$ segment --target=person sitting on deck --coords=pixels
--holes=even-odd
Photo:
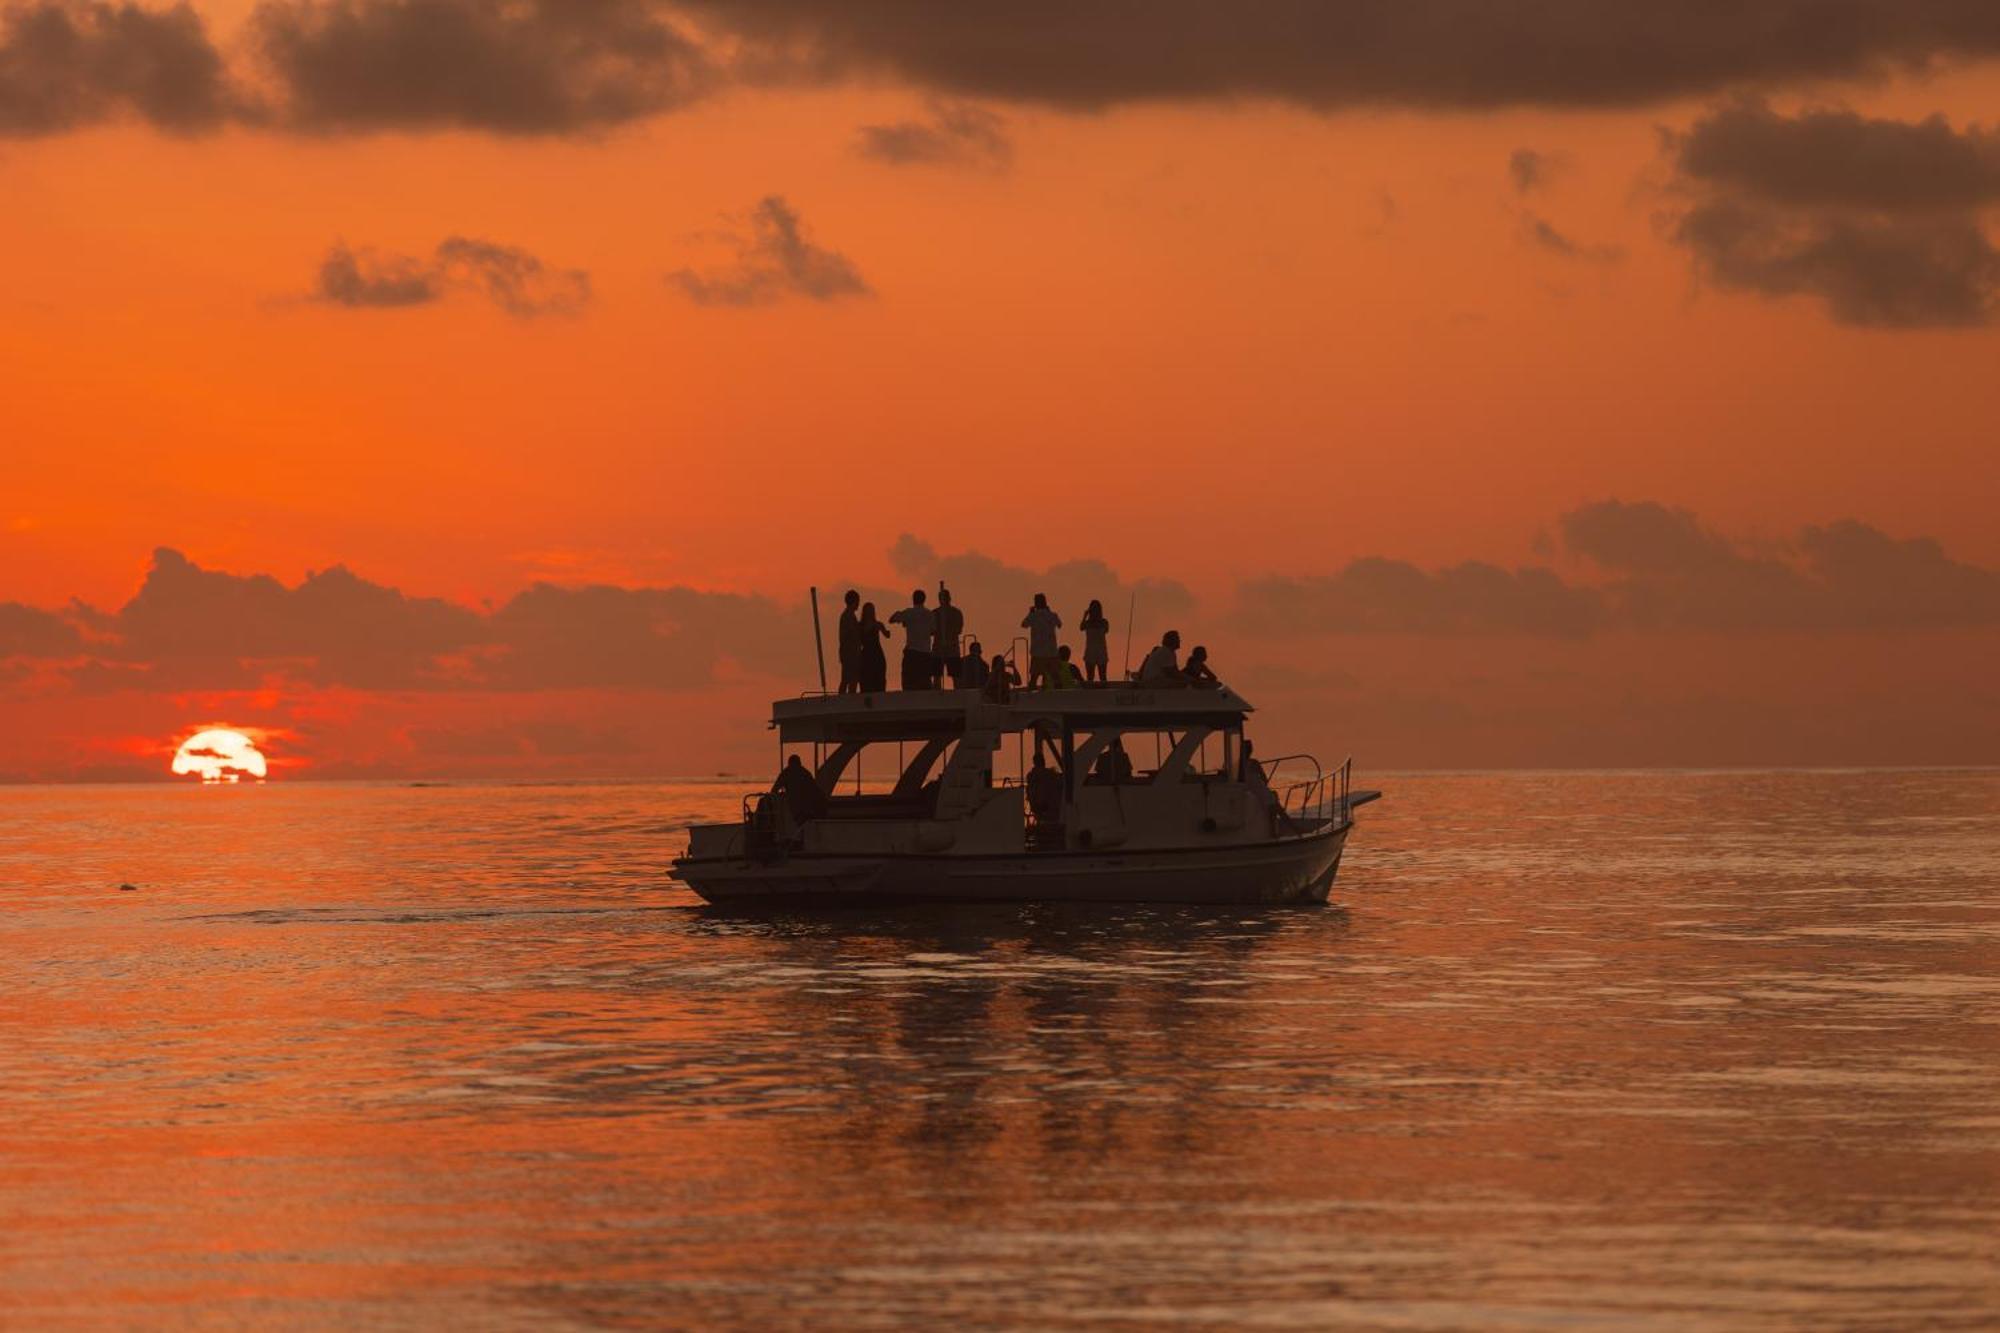
[[[956,688],[963,690],[975,690],[983,688],[987,683],[992,671],[983,654],[983,648],[979,641],[975,639],[968,644],[966,653],[960,664],[955,680]]]
[[[1190,686],[1200,689],[1216,689],[1222,684],[1207,662],[1207,651],[1205,646],[1197,645],[1191,652],[1182,672]]]
[[[1068,645],[1064,645],[1059,648],[1057,659],[1049,674],[1050,688],[1061,689],[1074,689],[1083,688],[1085,682],[1083,677],[1072,662],[1072,648]]]
[[[795,821],[800,823],[823,816],[827,807],[827,797],[810,771],[806,769],[799,756],[795,754],[790,756],[774,785],[773,792],[783,797]]]
[[[933,651],[935,615],[925,604],[927,594],[920,588],[912,591],[912,605],[890,615],[890,624],[902,624],[905,632],[905,643],[902,660],[900,688],[905,691],[926,690],[933,687],[936,675],[935,666],[936,658]]]
[[[992,657],[986,682],[983,688],[984,697],[990,702],[1004,704],[1010,702],[1012,690],[1020,685],[1019,675],[1004,655],[997,654]]]
[[[1033,604],[1020,626],[1029,630],[1029,647],[1030,663],[1026,688],[1035,688],[1047,679],[1057,660],[1058,649],[1056,632],[1062,625],[1061,619],[1048,604],[1046,594],[1036,593]]]
[[[1178,631],[1170,630],[1164,634],[1160,644],[1149,652],[1138,673],[1137,684],[1154,688],[1168,688],[1185,687],[1190,682],[1179,666],[1178,656],[1181,640]]]

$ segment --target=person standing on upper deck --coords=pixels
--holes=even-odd
[[[1050,677],[1058,657],[1058,644],[1056,632],[1062,625],[1061,618],[1049,607],[1045,593],[1036,593],[1033,604],[1021,623],[1022,628],[1029,629],[1029,648],[1030,664],[1025,688],[1032,689]]]
[[[1083,658],[1085,683],[1108,683],[1108,638],[1110,623],[1104,614],[1100,600],[1092,599],[1089,604],[1080,626],[1085,635],[1085,642]]]
[[[859,641],[857,660],[857,692],[873,694],[887,691],[887,663],[881,640],[888,637],[891,631],[878,620],[874,602],[866,602],[861,608],[857,630]]]
[[[933,689],[936,674],[934,664],[935,614],[926,605],[927,594],[920,588],[912,591],[912,604],[890,616],[890,623],[903,625],[905,640],[901,672],[901,689],[905,691]]]
[[[964,629],[964,613],[953,604],[952,593],[941,586],[938,596],[933,650],[941,673],[950,677],[956,686],[961,668],[960,642]],[[931,684],[933,688],[941,688],[938,672],[934,672]]]
[[[851,589],[845,594],[844,607],[838,621],[838,648],[840,672],[839,694],[861,693],[861,636],[859,610],[861,601],[858,591]]]

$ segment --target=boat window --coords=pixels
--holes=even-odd
[[[798,752],[815,773],[822,788],[836,799],[863,796],[911,795],[921,790],[924,784],[940,774],[958,742],[939,738],[930,740],[850,742],[812,746],[786,747],[780,758],[781,767],[788,753]]]

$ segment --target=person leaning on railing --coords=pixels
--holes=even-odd
[[[1181,673],[1190,687],[1201,689],[1218,689],[1221,683],[1213,670],[1207,664],[1207,649],[1203,646],[1197,645],[1192,651]]]

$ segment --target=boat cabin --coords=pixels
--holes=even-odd
[[[746,798],[742,824],[697,827],[689,854],[696,856],[870,855],[945,852],[960,856],[1124,848],[1163,849],[1259,842],[1320,826],[1309,810],[1326,799],[1326,778],[1315,769],[1296,794],[1296,815],[1258,770],[1245,782],[1241,737],[1251,705],[1231,689],[1151,689],[1129,685],[1022,692],[999,704],[974,691],[914,691],[858,695],[814,695],[776,702],[771,722],[779,737],[781,778],[767,794]]]

